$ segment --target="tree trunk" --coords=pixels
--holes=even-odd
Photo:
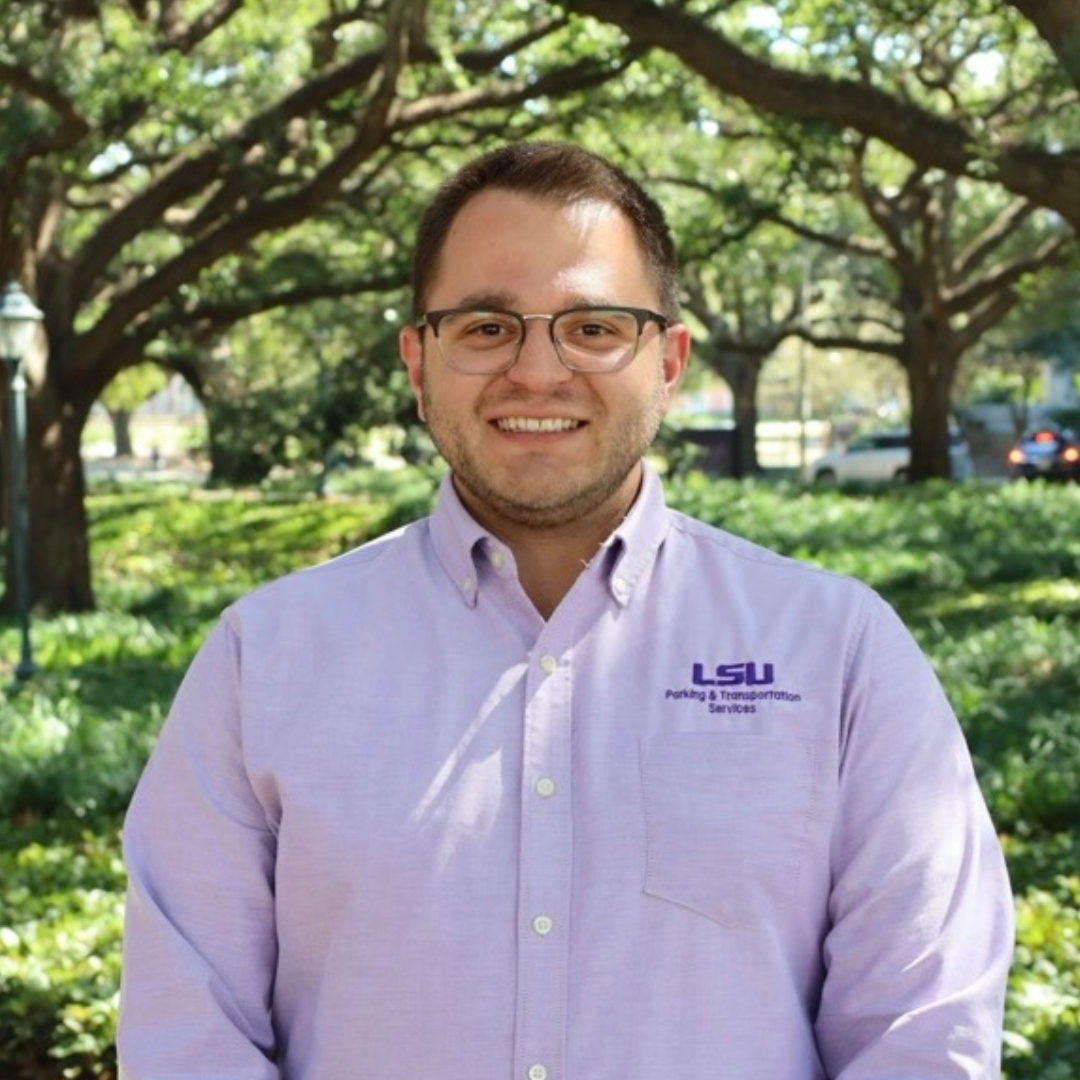
[[[131,434],[131,409],[108,409],[109,416],[112,424],[114,441],[114,457],[128,457],[133,456],[133,448]]]
[[[733,395],[733,412],[736,429],[737,449],[737,460],[736,467],[738,476],[753,476],[761,471],[757,454],[756,439],[757,413],[756,402],[760,372],[760,364],[747,359],[736,365],[729,365],[728,381]]]
[[[85,487],[80,451],[81,434],[84,417],[69,405],[64,405],[50,388],[30,395],[27,404],[26,472],[29,515],[29,536],[28,553],[31,605],[50,611],[92,611],[95,604],[91,581],[87,517],[85,507]],[[14,595],[14,568],[9,558],[5,568],[4,608],[10,611]],[[6,493],[3,502],[3,523],[10,536],[11,498]],[[9,470],[5,468],[5,493],[10,492]]]
[[[909,390],[911,413],[911,453],[909,480],[915,482],[936,478],[949,478],[952,472],[949,439],[952,390],[959,360],[953,334],[947,325],[936,325],[925,322],[905,340],[910,350],[904,360]]]

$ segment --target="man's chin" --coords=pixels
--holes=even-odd
[[[583,484],[575,487],[567,484],[567,478],[563,476],[558,484],[549,485],[516,483],[473,485],[465,481],[467,504],[473,505],[478,517],[491,513],[510,523],[536,530],[557,530],[580,522],[600,509],[615,496],[622,484]]]
[[[490,497],[484,500],[487,506],[501,517],[520,525],[538,529],[554,529],[578,520],[583,512],[579,500],[575,498],[566,499],[566,495],[542,497],[535,495],[531,497],[522,497],[522,493],[515,493],[512,497],[505,494],[492,493]]]

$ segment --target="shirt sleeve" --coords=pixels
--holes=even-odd
[[[987,1080],[999,1076],[1004,996],[1013,943],[1013,908],[1003,857],[960,728],[926,659],[891,608],[879,602],[851,656],[840,746],[840,808],[832,849],[833,880],[829,929],[823,949],[826,974],[816,1027],[826,1072],[836,1080]]]
[[[275,834],[245,772],[238,700],[239,642],[224,620],[212,631],[188,671],[127,813],[123,837],[128,880],[118,1044],[122,1080],[268,1080],[278,1077],[270,1004],[277,954],[273,894]]]

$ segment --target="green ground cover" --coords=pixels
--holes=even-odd
[[[348,494],[329,499],[194,491],[164,486],[98,491],[89,500],[99,612],[34,621],[37,677],[18,690],[0,667],[0,1076],[8,1080],[109,1080],[117,1074],[111,1044],[117,997],[124,874],[117,841],[123,810],[183,670],[222,606],[260,581],[340,552],[423,511],[433,490],[431,477],[413,473],[354,477]],[[1005,1074],[1011,1080],[1080,1080],[1080,488],[1028,486],[937,486],[863,494],[703,479],[693,474],[670,484],[671,502],[683,509],[784,552],[863,578],[897,606],[932,659],[966,729],[984,790],[1004,842],[1017,896],[1018,944],[1008,1003]],[[17,655],[15,627],[0,622],[0,664]]]

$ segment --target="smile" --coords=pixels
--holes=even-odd
[[[506,417],[495,421],[496,426],[503,431],[532,432],[558,432],[574,430],[581,426],[581,421],[572,419],[546,418]]]

